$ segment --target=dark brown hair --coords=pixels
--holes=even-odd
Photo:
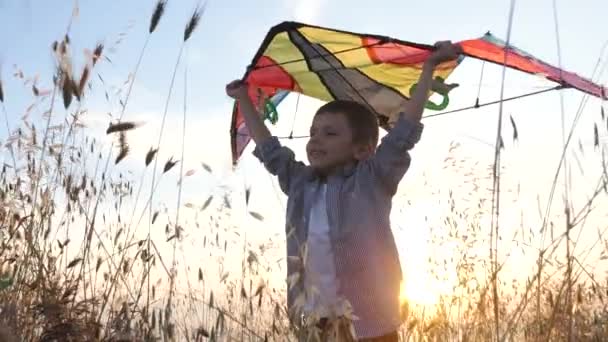
[[[345,115],[350,126],[353,132],[353,142],[362,144],[373,143],[374,148],[377,144],[379,135],[379,127],[378,120],[375,114],[363,105],[357,102],[345,100],[335,100],[325,104],[318,109],[315,115],[318,115],[324,113],[330,113],[332,114],[341,113]]]

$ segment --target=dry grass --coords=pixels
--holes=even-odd
[[[54,90],[42,92],[35,83],[30,87],[35,101],[30,107],[44,113],[42,125],[37,125],[27,117],[10,125],[4,104],[7,100],[0,74],[0,96],[8,134],[2,145],[3,153],[11,155],[11,164],[4,163],[0,176],[0,341],[277,341],[294,340],[297,334],[317,333],[313,330],[299,331],[289,320],[285,306],[285,287],[271,285],[270,275],[283,272],[268,261],[269,245],[253,245],[233,237],[245,231],[228,223],[232,212],[230,193],[210,195],[204,203],[181,205],[179,195],[176,210],[193,210],[196,222],[168,218],[170,210],[164,210],[152,201],[163,176],[170,177],[180,160],[166,159],[159,178],[155,178],[162,133],[146,155],[131,155],[127,136],[139,124],[122,120],[148,40],[144,46],[122,100],[119,122],[110,123],[106,133],[118,135],[116,163],[110,164],[114,146],[101,146],[82,125],[83,103],[98,66],[103,61],[104,45],[97,44],[79,76],[74,75],[68,35],[52,45],[57,62],[56,75],[47,81]],[[433,244],[457,243],[450,260],[433,259],[437,279],[448,273],[456,273],[458,281],[451,295],[442,299],[431,312],[403,303],[401,341],[489,341],[496,337],[494,311],[501,312],[499,336],[506,341],[562,341],[571,333],[575,341],[602,341],[608,334],[608,278],[589,267],[608,258],[608,244],[604,227],[597,227],[599,259],[587,261],[585,252],[559,257],[566,234],[553,234],[548,242],[535,247],[541,264],[526,266],[527,282],[508,282],[501,276],[497,303],[491,294],[493,275],[486,272],[492,266],[483,252],[489,244],[486,220],[490,207],[482,189],[490,188],[491,172],[480,178],[478,164],[467,170],[455,146],[446,160],[446,168],[465,174],[471,188],[450,190],[439,195],[446,211],[441,230],[434,230]],[[598,201],[606,199],[608,177],[599,130],[605,123],[593,127],[594,146],[603,159],[596,189],[579,210],[567,213],[568,231],[581,230]],[[211,254],[208,265],[195,265],[178,261],[177,246],[185,242],[185,234],[204,226],[201,252]],[[127,158],[141,159],[145,167],[138,182],[133,180],[116,165]],[[153,182],[142,209],[138,203],[145,173],[154,160]],[[205,8],[197,8],[184,28],[183,44],[194,34]],[[158,1],[151,17],[149,33],[156,31],[168,2]],[[477,204],[454,197],[454,193],[481,193]],[[228,259],[239,250],[242,257],[239,269]],[[182,179],[195,173],[181,169],[178,177],[181,191]],[[148,231],[142,236],[141,221],[148,214]],[[552,216],[547,222],[564,222],[566,214]],[[506,265],[510,252],[500,256],[499,270]],[[64,118],[54,106],[55,101],[63,101]],[[350,321],[335,323],[347,332]],[[251,217],[263,222],[263,216],[251,211]],[[520,136],[511,118],[515,141]],[[172,247],[171,259],[161,248]],[[247,205],[252,191],[246,188],[245,201]],[[512,240],[526,241],[524,232]],[[164,230],[164,239],[152,231]],[[167,102],[174,86],[171,82]],[[203,163],[206,172],[213,171]],[[572,240],[573,251],[578,241]]]

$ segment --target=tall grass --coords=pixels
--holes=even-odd
[[[182,203],[182,186],[192,172],[184,172],[184,141],[179,160],[167,159],[157,180],[156,173],[168,104],[174,85],[170,83],[159,136],[146,155],[132,155],[129,143],[130,135],[139,125],[122,119],[149,42],[166,10],[167,1],[158,1],[151,15],[147,37],[128,82],[126,96],[120,102],[119,122],[110,122],[106,133],[117,139],[106,147],[82,123],[91,89],[108,92],[100,74],[101,83],[91,88],[98,65],[104,63],[104,46],[96,43],[80,74],[74,75],[69,36],[61,37],[52,49],[58,66],[40,85],[51,84],[47,92],[32,84],[33,103],[19,122],[10,122],[6,105],[20,89],[6,89],[0,72],[0,99],[7,133],[1,144],[5,158],[0,175],[0,341],[275,341],[296,340],[296,335],[311,333],[291,324],[285,302],[286,283],[273,279],[285,272],[273,253],[283,254],[282,238],[255,244],[239,236],[248,228],[231,225],[238,193],[219,189],[202,203]],[[543,341],[552,340],[603,341],[608,334],[608,277],[593,268],[608,259],[607,228],[596,219],[606,213],[603,204],[608,194],[607,150],[597,137],[593,153],[598,158],[595,186],[585,202],[576,204],[571,196],[565,213],[549,215],[550,202],[543,218],[542,236],[535,236],[536,227],[524,226],[514,229],[488,230],[488,219],[494,216],[489,190],[501,168],[461,160],[458,145],[450,147],[445,168],[466,178],[470,188],[454,188],[439,191],[437,205],[442,208],[441,229],[431,229],[433,246],[455,245],[448,259],[437,255],[429,262],[437,279],[453,273],[457,280],[451,292],[431,308],[403,302],[401,341]],[[515,251],[497,252],[499,242],[515,242],[538,262],[521,268],[521,277],[510,282],[502,269],[508,267]],[[164,209],[152,199],[161,183],[174,178],[179,181],[175,210]],[[187,21],[182,36],[175,38],[182,42],[173,74],[175,80],[185,44],[195,33],[204,7],[198,8]],[[177,249],[187,244],[189,235],[197,235],[197,251],[205,256],[205,264],[197,265]],[[586,251],[577,250],[578,240],[569,235],[577,231],[597,235],[596,243]],[[127,173],[120,163],[128,157],[137,159],[146,167],[136,178]],[[139,201],[148,167],[153,168],[151,187],[142,208]],[[185,92],[182,128],[185,137],[188,117],[187,97]],[[568,222],[564,232],[553,235],[553,222]],[[603,133],[608,122],[603,114],[594,134]],[[477,202],[466,200],[456,194],[476,194]],[[585,97],[566,143],[586,104]],[[264,222],[262,216],[252,212],[251,219]],[[517,231],[515,236],[505,236],[501,231]],[[587,223],[591,215],[597,215],[592,227]],[[492,245],[492,259],[483,253]],[[563,256],[564,240],[568,249],[565,261]],[[562,160],[570,156],[565,145]],[[252,193],[245,191],[246,206]],[[140,223],[145,215],[148,219],[143,228]]]

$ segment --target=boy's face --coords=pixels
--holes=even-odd
[[[306,149],[307,154],[310,165],[317,170],[325,174],[330,174],[339,168],[353,162],[367,157],[373,150],[370,144],[358,144],[353,142],[353,133],[345,115],[342,113],[321,112],[314,117],[310,131],[310,138],[307,144]]]

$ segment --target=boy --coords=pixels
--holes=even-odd
[[[353,322],[356,335],[362,341],[397,342],[400,322],[399,296],[401,279],[401,270],[398,253],[390,227],[391,200],[411,161],[409,151],[419,141],[423,126],[420,121],[429,92],[432,87],[434,70],[437,65],[457,58],[461,51],[460,47],[449,42],[436,43],[436,49],[425,62],[417,87],[402,113],[389,119],[392,128],[376,149],[379,129],[376,116],[361,104],[348,101],[333,101],[322,106],[315,114],[306,148],[309,166],[295,160],[293,152],[280,144],[277,138],[272,136],[249,99],[246,86],[237,80],[226,86],[227,94],[238,101],[250,133],[256,145],[254,154],[270,173],[277,176],[282,190],[288,195],[286,222],[288,265],[288,307],[292,317],[303,317],[305,322],[319,327],[327,339],[328,325],[336,317],[348,317],[350,308],[356,317]]]

